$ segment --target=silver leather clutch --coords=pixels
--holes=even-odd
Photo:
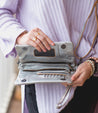
[[[16,45],[16,50],[19,57],[19,63],[18,61],[19,68],[19,72],[17,78],[15,82],[16,85],[30,84],[37,83],[47,83],[66,82],[71,83],[71,77],[75,71],[76,69],[75,60],[73,50],[73,44],[70,42],[55,42],[55,46],[51,46],[51,50],[46,52],[38,52],[34,47],[26,45]]]

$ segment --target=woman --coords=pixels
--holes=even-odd
[[[26,44],[30,45],[34,47],[39,51],[43,51],[46,52],[46,51],[51,49],[50,45],[54,46],[54,42],[61,41],[69,42],[73,42],[75,49],[77,46],[77,44],[84,25],[87,19],[88,15],[89,15],[96,0],[88,0],[90,1],[84,0],[37,0],[1,0],[0,3],[0,47],[6,57],[10,56],[8,55],[16,56],[16,52],[14,48],[15,44]],[[94,63],[92,60],[90,61],[83,62],[83,61],[92,56],[95,62],[98,55],[98,38],[97,36],[96,42],[93,47],[92,51],[87,55],[86,54],[90,50],[93,38],[95,36],[97,27],[96,22],[94,10],[89,20],[85,29],[85,32],[83,32],[81,43],[79,45],[77,52],[78,56],[82,57],[82,56],[86,55],[86,57],[82,60],[83,63],[79,65],[79,66],[75,74],[71,78],[73,82],[73,87],[67,100],[65,106],[64,106],[60,109],[56,109],[55,106],[58,101],[64,93],[66,89],[66,84],[63,85],[58,83],[50,84],[38,84],[27,86],[26,88],[23,85],[22,91],[25,88],[25,90],[21,92],[23,94],[22,98],[27,101],[23,101],[23,106],[25,102],[25,107],[23,107],[23,111],[24,113],[28,113],[29,109],[29,113],[57,113],[61,112],[68,103],[72,98],[74,94],[75,89],[75,87],[79,86],[83,86],[83,85],[87,79],[91,77],[91,76],[94,72],[94,66],[93,68]],[[75,104],[75,98],[77,101],[76,94],[75,93],[75,97],[73,99],[66,108],[64,112],[68,110],[67,108],[72,108],[69,112],[77,113],[79,112],[75,109],[78,104],[79,103]],[[30,94],[35,91],[37,93],[36,94],[32,95],[36,97],[33,106],[29,99],[30,95]],[[87,109],[82,112],[83,113],[87,113],[88,111]],[[16,14],[16,20],[13,16],[13,14]],[[77,63],[79,63],[79,61],[76,56]],[[27,92],[25,96],[24,91]],[[79,113],[82,111],[81,107]],[[98,77],[98,74],[94,75]],[[27,111],[26,107],[29,107]],[[82,101],[82,97],[80,95],[81,99]],[[35,102],[36,100],[37,102],[36,104]],[[98,80],[98,78],[95,79]],[[77,90],[76,93],[78,92]],[[88,105],[87,103],[86,106]]]

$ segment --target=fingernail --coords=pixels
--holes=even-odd
[[[41,52],[41,50],[38,51]]]
[[[71,80],[74,81],[74,78],[72,76]]]
[[[45,48],[43,51],[46,52]]]
[[[51,48],[48,48],[49,51]]]
[[[54,46],[56,44],[52,43],[50,43]]]

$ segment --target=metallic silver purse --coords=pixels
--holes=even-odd
[[[76,70],[75,59],[73,51],[73,45],[70,41],[69,43],[65,42],[55,42],[55,46],[51,46],[51,50],[46,52],[38,52],[34,47],[26,45],[16,45],[16,50],[19,57],[19,73],[17,78],[15,82],[16,85],[24,85],[38,83],[61,83],[66,82],[72,84],[71,77],[75,71]],[[68,86],[64,95],[60,101],[57,106],[57,108],[60,108],[62,105],[62,103],[67,94],[70,89],[71,86]]]

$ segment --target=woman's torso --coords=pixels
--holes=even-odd
[[[85,22],[91,10],[94,3],[94,0],[20,0],[19,3],[17,10],[17,17],[22,25],[29,31],[30,30],[37,27],[38,28],[39,28],[45,33],[54,41],[72,41],[75,47],[79,38]],[[36,92],[38,107],[40,109],[40,113],[52,113],[51,109],[52,111],[53,109],[53,113],[56,113],[60,110],[56,110],[56,108],[53,108],[52,102],[57,103],[58,99],[62,96],[65,90],[65,88],[63,85],[59,84],[36,84]],[[95,19],[94,16],[94,12],[93,14],[86,29],[86,31],[83,36],[83,39],[79,48],[78,54],[81,56],[85,54],[90,47],[90,44],[95,33],[96,25]],[[84,46],[86,43],[86,48],[84,48]],[[90,54],[93,54],[94,50],[93,52]],[[48,102],[44,101],[47,100]],[[49,111],[44,111],[47,110]],[[93,25],[92,23],[93,21]],[[46,104],[46,108],[45,106]],[[49,106],[49,110],[48,108]]]

